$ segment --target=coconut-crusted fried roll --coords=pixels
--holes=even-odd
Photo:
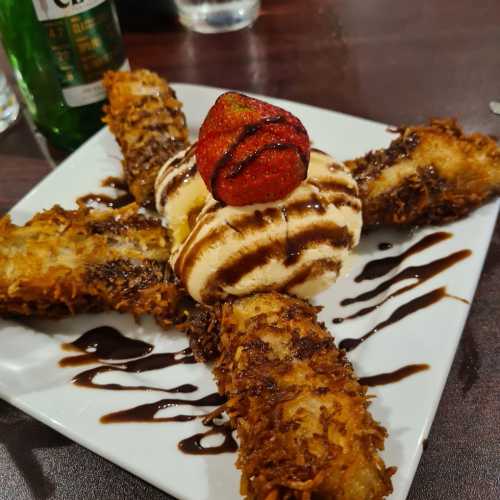
[[[162,326],[170,326],[174,320],[177,304],[183,294],[171,280],[171,271],[168,261],[170,247],[167,232],[157,220],[148,219],[138,211],[138,205],[131,204],[120,209],[100,211],[94,211],[81,207],[77,210],[65,210],[58,206],[37,214],[23,226],[13,225],[8,215],[0,219],[0,316],[7,317],[32,316],[46,318],[57,318],[77,313],[110,310],[129,313],[139,316],[143,314],[153,314]]]
[[[254,295],[223,306],[219,349],[221,354],[214,370],[220,391],[228,396],[227,411],[239,437],[240,447],[237,465],[242,472],[241,493],[248,499],[257,500],[297,499],[374,500],[383,498],[392,492],[391,477],[395,468],[386,468],[378,453],[383,447],[386,430],[374,421],[367,409],[369,403],[365,388],[359,384],[343,352],[337,349],[330,334],[316,319],[316,309],[303,301],[275,293]]]
[[[345,163],[358,183],[360,196],[363,204],[363,222],[365,227],[381,225],[423,225],[448,223],[465,216],[490,198],[500,195],[500,149],[493,138],[477,133],[466,135],[454,119],[434,119],[427,124],[416,126],[400,127],[392,131],[400,134],[393,140],[388,148],[369,152],[363,157]]]
[[[129,72],[107,72],[104,76],[103,83],[108,95],[109,103],[104,109],[106,115],[103,120],[109,127],[116,139],[123,153],[123,170],[131,193],[139,204],[150,206],[154,201],[154,183],[159,169],[167,160],[187,143],[188,135],[185,118],[181,110],[182,105],[166,81],[154,73],[147,70],[138,70]]]

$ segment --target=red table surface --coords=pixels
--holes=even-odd
[[[147,11],[149,3],[118,2],[128,55],[132,66],[149,68],[174,81],[234,88],[293,100],[393,124],[416,123],[435,116],[457,116],[466,129],[496,135],[500,133],[500,118],[489,112],[488,101],[500,97],[500,3],[496,0],[424,0],[420,2],[404,0],[264,0],[260,17],[254,27],[234,33],[207,36],[187,32],[166,13]],[[423,456],[409,494],[409,499],[496,499],[500,498],[500,362],[500,286],[500,232],[497,226],[472,308]],[[0,400],[0,499],[157,499],[170,497],[62,436]],[[0,139],[0,213],[5,212],[51,170],[24,119]],[[0,56],[0,68],[6,69],[5,59]]]

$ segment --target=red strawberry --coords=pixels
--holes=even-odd
[[[229,205],[238,206],[275,201],[283,198],[293,190],[306,178],[310,152],[310,143],[307,132],[298,118],[283,109],[238,93],[229,92],[220,96],[208,113],[200,130],[196,156],[198,169],[208,188],[215,198]]]

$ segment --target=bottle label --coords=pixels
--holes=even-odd
[[[104,99],[106,94],[101,82],[102,74],[108,70],[130,69],[124,53],[119,23],[113,3],[108,0],[33,0],[38,20],[42,22],[46,30],[50,47],[52,51],[64,98],[69,107],[77,107],[94,103]]]

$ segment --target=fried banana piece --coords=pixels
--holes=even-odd
[[[103,83],[108,95],[109,104],[103,108],[106,114],[103,120],[109,127],[121,148],[124,159],[122,163],[129,190],[139,205],[154,206],[154,183],[159,169],[172,156],[187,144],[188,136],[185,117],[181,110],[182,105],[176,98],[175,92],[171,89],[166,81],[148,70],[137,70],[131,72],[109,71],[104,75]]]
[[[144,314],[154,314],[165,326],[173,315],[180,293],[174,284],[169,281],[170,269],[168,263],[170,249],[166,231],[159,222],[147,218],[137,212],[137,206],[132,204],[117,210],[94,211],[84,208],[72,211],[63,210],[59,205],[36,215],[24,226],[17,226],[11,223],[9,215],[0,220],[0,315],[4,317],[33,316],[47,318],[56,318],[81,312],[94,312],[108,310],[132,313],[137,316]]]
[[[364,226],[389,225],[419,225],[447,223],[464,216],[493,196],[500,194],[500,150],[494,140],[478,133],[465,135],[454,119],[431,120],[429,125],[404,127],[395,130],[400,134],[387,149],[370,152],[364,157],[346,162],[358,183],[363,204]]]
[[[220,318],[221,308],[219,304],[213,306],[209,306],[198,303],[192,299],[184,290],[184,295],[178,303],[176,317],[176,329],[185,333],[188,337],[191,349],[197,361],[201,363],[214,361],[219,355],[218,345],[219,341]]]
[[[228,396],[226,410],[238,433],[240,447],[237,465],[242,472],[241,492],[248,499],[268,500],[289,499],[369,500],[382,499],[392,491],[391,476],[396,469],[386,468],[378,453],[383,447],[386,431],[373,420],[367,409],[369,403],[365,388],[358,383],[343,352],[337,349],[329,333],[316,319],[317,310],[303,301],[275,293],[253,295],[223,306],[219,347],[221,355],[214,369],[220,392]]]

